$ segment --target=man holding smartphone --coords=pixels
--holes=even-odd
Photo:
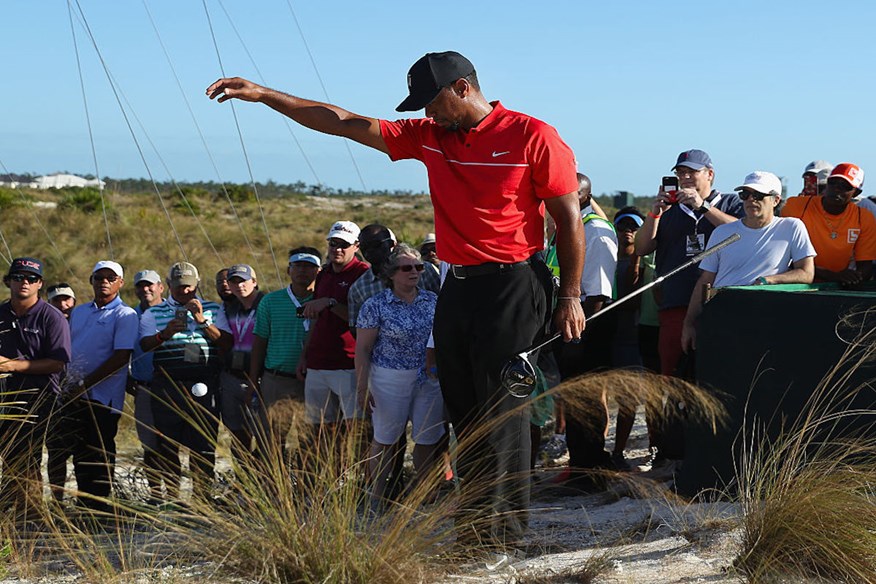
[[[635,236],[635,248],[637,255],[644,256],[656,250],[656,275],[663,275],[705,250],[714,229],[719,225],[732,222],[744,216],[743,204],[736,193],[721,193],[713,188],[715,173],[710,156],[702,150],[692,149],[679,154],[673,171],[678,183],[678,190],[674,197],[666,189],[675,181],[667,181],[660,187],[652,208]],[[682,355],[681,337],[688,305],[699,274],[697,266],[692,266],[663,283],[655,295],[659,308],[659,347],[662,375],[676,375]],[[665,466],[670,476],[684,455],[683,433],[677,428],[657,428],[654,432],[654,442],[658,452],[651,470],[656,471],[658,466]]]
[[[224,312],[218,304],[198,298],[199,273],[195,266],[187,262],[179,262],[171,266],[167,280],[171,296],[160,304],[148,309],[141,318],[139,330],[141,349],[153,352],[152,409],[158,436],[157,452],[164,470],[169,499],[178,497],[181,472],[179,445],[190,447],[191,465],[195,494],[208,488],[212,480],[218,424],[218,398],[219,375],[223,362],[221,353],[231,350],[233,338]]]

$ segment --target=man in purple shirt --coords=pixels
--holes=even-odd
[[[99,261],[94,267],[90,279],[94,293],[93,302],[75,307],[70,318],[72,345],[72,356],[68,371],[68,381],[78,396],[83,412],[82,436],[84,444],[74,455],[74,467],[79,491],[94,496],[81,498],[86,506],[106,511],[106,503],[101,500],[109,496],[115,458],[115,438],[124,402],[129,360],[138,337],[139,319],[135,311],[121,301],[118,293],[124,283],[122,266],[113,261]]]
[[[19,513],[26,513],[27,502],[40,498],[40,463],[46,428],[59,388],[60,373],[70,358],[70,334],[67,322],[61,312],[39,298],[43,280],[43,263],[31,257],[14,258],[3,282],[10,290],[10,300],[0,304],[0,392],[4,392],[0,402],[21,402],[19,408],[10,410],[0,407],[4,414],[26,413],[26,417],[0,421],[0,456],[3,460],[3,488],[0,492],[0,509],[15,504]]]

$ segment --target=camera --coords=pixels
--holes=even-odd
[[[664,176],[662,179],[663,190],[667,197],[667,202],[670,204],[677,204],[678,200],[679,182],[677,177],[673,176]]]
[[[183,322],[187,322],[188,310],[181,307],[176,309],[175,314],[175,319]]]
[[[300,306],[296,307],[296,316],[299,318],[304,318],[304,306]]]

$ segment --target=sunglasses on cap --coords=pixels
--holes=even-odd
[[[399,265],[396,269],[403,272],[410,272],[415,269],[418,273],[424,271],[425,267],[423,263],[417,264],[411,264]]]
[[[761,201],[767,197],[776,196],[776,195],[772,193],[768,194],[752,191],[742,190],[738,195],[741,200],[745,201],[751,198],[755,201]]]
[[[16,282],[21,282],[25,281],[31,284],[37,283],[42,279],[40,276],[33,274],[28,274],[17,273],[9,275],[9,280]]]

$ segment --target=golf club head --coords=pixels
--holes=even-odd
[[[523,352],[517,355],[508,361],[503,367],[501,373],[501,382],[503,387],[515,398],[528,398],[536,388],[538,377],[535,368],[529,360],[528,353]]]

